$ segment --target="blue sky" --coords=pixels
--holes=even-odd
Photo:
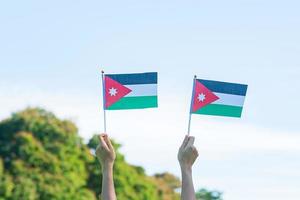
[[[242,120],[202,116],[193,116],[192,129],[200,155],[194,170],[196,187],[216,188],[225,192],[224,199],[237,200],[283,199],[294,200],[299,196],[300,176],[299,170],[300,164],[300,130],[299,126],[300,76],[300,23],[299,2],[294,0],[279,1],[237,0],[228,1],[110,1],[28,1],[24,2],[8,1],[0,3],[0,102],[2,106],[0,112],[0,120],[8,117],[10,113],[28,106],[41,106],[55,112],[58,116],[74,120],[79,126],[81,136],[87,140],[93,134],[102,130],[100,70],[104,69],[107,73],[119,73],[153,71],[159,71],[159,109],[114,112],[108,113],[108,130],[123,146],[122,150],[126,155],[129,162],[144,166],[149,174],[168,170],[179,175],[176,157],[177,148],[186,131],[188,110],[190,99],[193,74],[203,78],[249,84],[249,88]],[[147,160],[143,159],[146,154]]]

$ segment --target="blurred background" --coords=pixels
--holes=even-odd
[[[159,108],[154,109],[107,112],[107,131],[117,144],[121,144],[119,151],[125,158],[126,164],[143,168],[142,172],[137,169],[144,177],[167,172],[180,178],[180,171],[176,156],[178,148],[187,130],[188,114],[193,78],[195,74],[200,78],[248,84],[249,86],[242,118],[238,119],[194,115],[192,119],[191,135],[196,136],[196,145],[200,154],[193,171],[196,190],[205,188],[209,191],[220,191],[224,200],[282,200],[297,200],[300,195],[300,129],[299,124],[300,78],[300,2],[295,0],[277,1],[266,0],[190,1],[61,1],[4,1],[0,3],[0,121],[2,173],[11,178],[11,190],[2,180],[2,199],[13,198],[17,190],[13,184],[18,185],[15,175],[20,163],[13,164],[12,160],[23,159],[24,163],[31,161],[36,168],[35,160],[18,153],[10,154],[17,146],[3,146],[8,143],[23,144],[16,142],[20,136],[22,141],[39,141],[42,147],[41,154],[50,151],[55,156],[54,147],[48,147],[39,133],[53,134],[57,132],[47,132],[40,124],[47,124],[54,129],[48,119],[56,121],[62,129],[57,135],[72,132],[73,136],[70,141],[77,141],[77,132],[82,140],[83,152],[94,145],[86,146],[95,133],[103,132],[101,81],[101,70],[110,73],[123,73],[157,71],[159,76],[158,85]],[[75,187],[87,187],[90,193],[86,195],[95,196],[97,186],[86,186],[93,180],[83,177],[82,182]],[[58,121],[65,119],[73,122],[79,129],[68,129]],[[135,196],[121,196],[120,199],[151,199],[150,196]],[[39,194],[40,189],[36,187],[36,194],[22,199],[43,199]],[[67,199],[72,197],[50,196],[45,195],[44,199]],[[52,172],[64,174],[73,169],[61,166],[62,171]],[[91,167],[86,176],[100,175]],[[35,185],[39,179],[30,177],[31,184]],[[35,118],[39,128],[30,125]],[[29,107],[38,107],[46,110],[33,109],[24,110]],[[28,132],[30,136],[18,133],[22,131]],[[71,193],[67,186],[63,193]],[[62,157],[57,156],[57,164]],[[120,194],[124,193],[120,184]],[[135,188],[132,193],[141,191]],[[178,197],[167,197],[174,200]],[[80,163],[88,168],[86,163]]]

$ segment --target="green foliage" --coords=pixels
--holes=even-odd
[[[173,192],[181,186],[181,183],[179,179],[173,175],[169,173],[165,172],[167,173],[155,174],[154,177],[154,181],[159,189],[159,191],[160,199],[165,200],[179,200],[180,198],[178,194]]]
[[[82,142],[78,136],[76,126],[71,122],[57,119],[53,114],[40,109],[27,109],[24,111],[13,114],[11,118],[5,120],[0,123],[0,157],[5,161],[4,166],[4,170],[11,178],[13,187],[10,194],[8,191],[5,195],[1,193],[0,197],[11,200],[24,199],[24,200],[39,199],[52,199],[56,200],[69,199],[79,200],[96,199],[93,191],[88,189],[87,184],[87,178],[89,173],[86,168],[86,163],[94,159],[89,153],[89,149]]]
[[[77,127],[70,121],[57,119],[55,115],[42,109],[33,108],[29,108],[25,110],[14,114],[10,118],[0,122],[0,200],[34,200],[39,199],[43,200],[47,199],[56,200],[95,200],[100,193],[101,185],[101,167],[95,157],[90,154],[94,150],[98,144],[98,139],[94,136],[86,146],[78,135]],[[113,142],[117,155],[116,161],[114,167],[114,177],[116,192],[119,200],[174,200],[179,199],[179,195],[173,191],[178,186],[179,182],[177,178],[169,174],[163,174],[152,177],[146,175],[144,169],[138,166],[134,166],[127,163],[124,156],[118,152],[120,145]]]
[[[220,200],[224,199],[222,197],[222,193],[221,193],[217,191],[209,191],[205,189],[203,189],[199,190],[196,194],[196,196],[197,200]]]
[[[14,192],[11,197],[10,199],[13,200],[25,199],[30,200],[35,200],[37,197],[37,193],[36,186],[33,181],[34,180],[28,179],[30,178],[25,178],[21,176],[20,178],[17,178],[16,183],[14,188]]]
[[[127,163],[123,155],[119,153],[120,144],[118,144],[112,141],[114,147],[116,151],[117,155],[114,167],[114,181],[118,200],[167,200],[162,193],[162,184],[164,187],[163,192],[167,191],[171,195],[177,199],[179,196],[169,185],[160,180],[155,177],[150,177],[146,175],[144,169],[138,166],[134,166]],[[98,194],[100,194],[100,187],[101,183],[99,178],[101,175],[101,167],[96,159],[89,167],[91,171],[89,179],[89,186]],[[98,139],[96,135],[89,141],[88,145],[94,152],[98,144]],[[158,182],[163,182],[160,186]]]
[[[14,187],[12,180],[12,179],[9,175],[5,174],[4,173],[4,168],[2,159],[0,157],[0,200],[2,200],[7,199],[10,195],[11,197],[13,187]]]
[[[2,159],[0,157],[0,178],[2,176],[4,172],[4,168]]]
[[[78,131],[76,127],[72,122],[58,119],[55,115],[42,109],[34,108],[29,108],[14,114],[10,118],[0,122],[0,200],[71,200],[96,200],[101,191],[101,177],[102,179],[101,167],[96,158],[90,153],[96,150],[98,143],[98,139],[95,135],[86,146],[78,135]],[[124,156],[119,151],[120,145],[113,141],[117,156],[114,167],[114,178],[116,191],[118,200],[180,200],[179,194],[174,191],[181,185],[178,178],[168,173],[157,174],[151,177],[146,175],[145,171],[142,167],[131,165],[127,163]],[[221,200],[221,194],[204,190],[200,190],[197,194],[197,198],[203,200]]]

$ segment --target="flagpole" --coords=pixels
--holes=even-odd
[[[105,101],[105,75],[103,70],[101,71],[102,75],[102,84],[103,90],[102,88],[103,93],[102,91],[103,101],[103,112],[104,122],[103,120],[104,124],[104,132],[106,135],[106,116]]]
[[[191,122],[192,112],[192,108],[194,97],[194,93],[195,85],[197,77],[198,76],[194,75],[193,84],[192,95],[190,107],[189,117],[188,124],[188,129],[187,134],[189,137],[190,133]]]
[[[187,136],[188,135],[189,136],[190,135],[190,131],[191,119],[191,112],[189,115],[188,128]]]

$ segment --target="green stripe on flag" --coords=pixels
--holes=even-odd
[[[157,100],[157,96],[141,96],[137,97],[124,97],[122,98],[118,101],[106,109],[109,110],[113,110],[130,109],[137,109],[146,108],[157,107],[158,105]]]
[[[195,112],[192,113],[196,114],[213,115],[223,116],[234,117],[241,117],[243,107],[234,106],[224,105],[215,104],[211,104],[202,108]]]

